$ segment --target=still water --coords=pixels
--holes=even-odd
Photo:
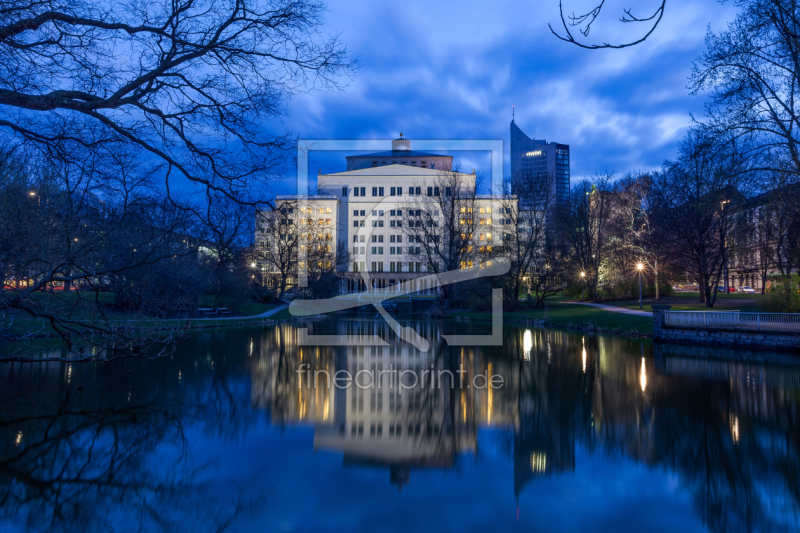
[[[130,359],[106,363],[0,364],[0,531],[246,531],[661,531],[797,531],[800,524],[800,368],[792,357],[690,347],[654,347],[649,342],[506,326],[503,347],[465,348],[445,346],[440,333],[488,333],[488,326],[449,322],[410,323],[433,344],[424,354],[373,321],[332,320],[310,324],[311,334],[383,335],[388,346],[299,347],[299,328],[292,324],[201,332],[184,341],[174,356],[155,360]],[[362,387],[328,382],[325,372],[383,371],[381,386],[361,379]],[[442,377],[435,380],[411,384],[423,369]],[[403,388],[397,381],[399,370],[408,370]],[[494,389],[477,376],[494,377]]]

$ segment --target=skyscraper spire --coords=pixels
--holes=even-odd
[[[512,122],[514,122],[515,116],[515,107],[516,106],[512,105]]]

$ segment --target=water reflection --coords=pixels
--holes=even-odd
[[[410,482],[414,469],[453,468],[460,457],[477,452],[477,432],[486,427],[506,427],[510,434],[507,449],[514,461],[514,493],[518,496],[535,478],[576,470],[576,448],[583,447],[677,472],[696,503],[697,511],[712,531],[795,528],[798,524],[800,447],[797,430],[800,375],[798,367],[697,359],[697,349],[657,347],[655,359],[644,357],[644,346],[623,340],[599,337],[576,337],[561,331],[510,331],[502,352],[435,346],[426,354],[404,343],[394,343],[388,347],[354,347],[335,350],[295,347],[290,351],[262,354],[253,373],[253,405],[272,409],[274,423],[314,423],[314,448],[342,452],[344,467],[367,465],[387,469],[389,481],[400,486]],[[396,389],[310,388],[300,383],[294,370],[305,361],[314,370],[347,370],[354,374],[363,369],[467,369],[469,374],[502,374],[505,386],[498,390],[458,387],[431,390],[421,386],[403,395]],[[339,331],[351,334],[360,323],[338,324]],[[372,323],[363,325],[365,334],[381,333]],[[723,353],[732,358],[748,355],[731,351]]]
[[[432,485],[429,473],[459,471],[464,462],[481,456],[480,436],[488,431],[513,472],[499,498],[521,501],[541,482],[574,472],[590,475],[585,461],[617,465],[604,475],[622,475],[627,461],[678,477],[673,493],[689,495],[698,516],[710,531],[796,530],[800,509],[800,369],[791,358],[762,361],[757,354],[724,350],[656,346],[615,338],[575,335],[559,331],[506,329],[504,347],[490,349],[450,348],[434,341],[428,353],[398,341],[379,323],[353,320],[314,323],[312,334],[382,335],[391,345],[384,347],[299,347],[298,330],[289,324],[259,329],[210,331],[188,339],[174,357],[160,360],[77,364],[13,364],[0,367],[0,531],[89,531],[245,529],[261,516],[280,517],[294,509],[271,506],[278,465],[290,451],[281,432],[265,433],[263,427],[314,429],[304,460],[313,465],[316,451],[340,456],[338,470],[385,473],[372,498],[360,502],[365,508],[378,503],[402,508],[403,500],[387,500],[379,485],[424,492],[431,500],[444,499],[452,485],[489,479],[488,471],[471,480],[445,478]],[[383,377],[382,386],[337,388],[323,376],[346,370],[353,376],[367,370]],[[229,450],[269,444],[270,454],[260,454],[239,472],[222,458]],[[391,370],[410,370],[436,377],[402,389]],[[466,329],[464,324],[427,322],[417,325],[424,336],[434,340],[447,329]],[[312,478],[293,480],[307,491],[324,490],[314,479],[338,476],[335,470],[321,468]],[[474,387],[480,375],[500,375],[503,387]],[[334,490],[345,495],[351,487],[342,481]],[[579,479],[572,479],[574,493],[584,490]]]

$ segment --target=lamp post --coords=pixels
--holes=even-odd
[[[585,299],[585,279],[586,273],[582,271],[580,274],[583,284],[582,291],[582,300]]]
[[[724,290],[726,295],[729,294],[729,280],[728,267],[727,254],[726,252],[725,258],[726,256],[725,262],[723,266],[724,270]],[[724,207],[732,201],[730,200],[725,200],[720,202],[721,204],[721,211],[724,212]],[[727,236],[724,244],[727,252]]]
[[[642,271],[644,266],[641,262],[637,264],[637,267],[639,275],[639,299],[640,309],[642,309]]]

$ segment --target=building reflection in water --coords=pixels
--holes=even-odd
[[[257,481],[272,482],[273,464],[285,458],[272,454],[253,464],[253,478],[231,491],[220,491],[218,483],[206,482],[207,464],[192,461],[192,446],[218,446],[222,455],[230,443],[264,437],[257,432],[265,415],[275,425],[305,424],[314,427],[314,448],[342,453],[345,465],[384,469],[393,484],[414,483],[415,469],[449,469],[478,452],[479,431],[494,439],[513,464],[513,479],[508,479],[508,498],[518,497],[524,513],[537,481],[575,470],[577,453],[593,462],[617,462],[603,476],[627,471],[631,462],[668,473],[678,480],[675,491],[688,494],[697,514],[712,531],[792,531],[800,529],[800,371],[796,357],[687,346],[649,346],[625,339],[534,329],[506,328],[502,348],[450,348],[438,343],[426,354],[400,342],[381,323],[350,320],[313,323],[314,334],[382,335],[391,344],[386,347],[298,347],[298,331],[291,323],[263,328],[201,332],[186,339],[175,356],[152,361],[138,358],[107,363],[29,363],[0,365],[0,497],[0,522],[24,522],[28,531],[105,531],[110,513],[149,519],[139,530],[202,530],[220,528],[258,505],[239,508],[234,502],[273,498]],[[443,372],[443,382],[431,388],[429,378],[402,392],[395,386],[338,389],[324,378],[309,388],[306,376],[389,369]],[[481,333],[473,324],[431,321],[413,325],[430,340],[449,328]],[[487,373],[503,377],[499,389],[466,387]],[[482,483],[487,471],[463,482]]]
[[[576,449],[580,447],[677,472],[694,495],[698,511],[712,530],[789,527],[798,523],[800,495],[796,481],[800,472],[800,435],[798,431],[800,368],[796,365],[732,362],[723,360],[748,356],[739,352],[712,353],[710,358],[698,358],[695,347],[656,347],[654,359],[644,354],[643,344],[617,338],[587,336],[580,339],[566,332],[508,329],[501,349],[456,348],[434,343],[430,351],[423,354],[374,322],[344,321],[327,325],[349,335],[380,335],[391,344],[386,347],[297,347],[295,330],[287,326],[274,329],[277,337],[260,345],[279,347],[257,354],[252,370],[252,403],[269,411],[274,424],[313,424],[315,449],[342,452],[345,466],[385,467],[390,481],[400,486],[410,481],[413,469],[454,467],[460,457],[477,453],[478,430],[492,427],[510,435],[505,448],[514,460],[513,490],[517,496],[536,478],[575,470]],[[388,372],[377,387],[337,389],[323,379],[313,388],[295,372],[301,363],[330,375],[345,369],[353,376],[366,369],[378,376],[381,371],[446,371],[441,387],[425,379],[410,390],[401,390]],[[504,385],[498,389],[467,387],[476,375],[501,375]],[[430,339],[437,339],[440,325],[420,323],[420,333]],[[463,387],[458,380],[459,369],[464,369]]]
[[[536,382],[546,378],[548,346],[553,341],[541,331],[526,330],[512,344],[517,356],[472,348],[452,348],[434,344],[429,352],[421,352],[372,322],[349,321],[337,324],[339,334],[369,337],[377,333],[386,339],[390,346],[312,347],[298,345],[296,331],[288,327],[277,328],[277,338],[267,344],[279,347],[264,352],[254,362],[252,374],[252,401],[254,406],[269,410],[274,424],[314,424],[314,449],[343,452],[345,464],[388,468],[391,482],[401,485],[409,481],[412,470],[418,468],[452,468],[461,454],[477,454],[477,431],[482,428],[511,429],[521,440],[514,447],[525,455],[514,458],[519,480],[574,467],[574,445],[566,458],[562,458],[563,439],[558,421],[547,421],[548,411],[545,406],[558,404],[558,398],[544,399],[548,392],[547,384]],[[363,378],[345,388],[334,388],[327,377],[344,370]],[[496,388],[486,385],[486,377],[502,377],[502,385]],[[373,386],[369,386],[368,375],[381,376]],[[430,338],[436,338],[438,330],[420,332]],[[398,379],[403,372],[405,388],[399,386]],[[561,344],[560,334],[555,334],[557,347]],[[520,388],[523,383],[526,396],[520,397]]]

